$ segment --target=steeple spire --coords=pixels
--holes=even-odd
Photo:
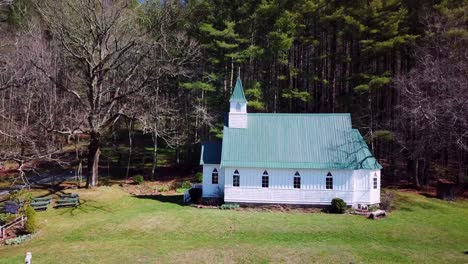
[[[240,67],[239,72],[237,78],[236,84],[234,90],[230,99],[230,105],[229,120],[228,124],[229,128],[247,128],[248,124],[247,107],[247,100],[246,100],[240,76]]]
[[[246,103],[247,101],[245,97],[245,96],[241,79],[240,78],[240,67],[239,69],[239,73],[237,78],[235,87],[230,99],[230,102],[239,102]]]

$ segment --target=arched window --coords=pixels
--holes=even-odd
[[[218,175],[218,171],[215,167],[215,169],[213,169],[212,176],[212,184],[218,184],[218,179],[219,179]]]
[[[262,187],[264,188],[268,188],[269,186],[269,176],[267,171],[266,170],[263,172],[262,179]]]
[[[374,173],[373,182],[373,189],[378,189],[378,180],[377,173]]]
[[[326,176],[326,189],[333,189],[333,177],[331,173],[332,172],[328,172],[328,174]]]
[[[237,101],[236,107],[236,111],[239,112],[241,111],[241,104],[238,102]]]
[[[294,175],[293,185],[295,189],[300,189],[301,187],[301,179],[300,175],[298,171],[296,171],[296,173]]]
[[[233,187],[239,187],[240,185],[240,175],[237,169],[236,169],[233,175]]]

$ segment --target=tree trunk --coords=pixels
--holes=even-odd
[[[99,158],[101,153],[100,148],[100,137],[98,133],[97,132],[93,132],[92,134],[91,132],[91,139],[90,143],[88,147],[88,156],[87,179],[86,188],[88,188],[97,187],[98,181]]]
[[[129,146],[128,153],[128,157],[126,171],[126,175],[125,179],[128,180],[131,163],[133,148],[133,132],[132,134],[133,128],[133,120],[131,120],[129,121],[128,130]]]
[[[458,173],[457,182],[459,185],[463,185],[465,181],[464,164],[464,157],[463,152],[462,150],[458,150]]]
[[[180,148],[179,144],[177,144],[176,149],[176,163],[178,167],[180,164]]]
[[[157,140],[158,138],[157,133],[152,133],[152,138],[154,146],[153,154],[152,171],[151,176],[151,180],[153,180],[155,179],[155,175],[157,167],[157,151],[158,147]]]
[[[420,188],[419,173],[419,161],[420,160],[416,159],[414,161],[414,181],[415,187],[419,189]]]

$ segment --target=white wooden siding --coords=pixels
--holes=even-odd
[[[230,102],[229,122],[228,126],[231,128],[247,128],[248,121],[247,120],[247,104],[242,102]],[[241,107],[240,110],[236,108],[237,104],[240,104]]]
[[[229,128],[247,128],[247,114],[245,113],[229,113]]]
[[[380,202],[381,182],[381,174],[380,170],[372,170],[374,171],[369,171],[368,176],[369,174],[370,190],[370,198],[371,204],[381,203]],[[373,189],[373,182],[374,174],[378,175],[377,176],[377,189]]]
[[[301,177],[301,189],[306,190],[326,190],[325,182],[326,176],[329,171],[321,170],[313,170],[309,169],[305,170],[277,169],[266,169],[244,168],[237,169],[240,175],[240,187],[245,188],[256,188],[261,187],[261,178],[265,169],[269,175],[269,188],[276,189],[293,189],[294,173],[298,171]],[[333,177],[333,190],[337,190],[348,191],[353,190],[352,177],[353,171],[339,170],[331,170]],[[226,177],[226,187],[232,187],[232,176],[236,168],[225,168],[225,172],[228,177]]]
[[[310,204],[329,205],[333,198],[342,198],[348,205],[357,206],[357,204],[375,204],[380,203],[380,170],[320,170],[306,169],[302,170],[284,169],[242,168],[220,168],[219,165],[204,165],[203,170],[203,197],[214,197],[218,195],[219,190],[223,190],[225,202],[266,203],[303,204]],[[219,178],[219,185],[211,184],[211,174],[214,168],[218,168]],[[240,172],[240,187],[232,187],[233,175],[236,169]],[[269,188],[262,188],[262,177],[265,170],[269,173]],[[297,170],[301,178],[301,189],[294,189],[294,176]],[[333,178],[333,190],[326,189],[326,176],[330,172]],[[374,173],[377,173],[378,184],[377,189],[373,189],[373,181]]]
[[[206,197],[214,197],[219,196],[219,192],[224,192],[224,171],[226,170],[222,169],[219,165],[208,164],[204,164],[206,165],[203,165],[203,196]],[[212,184],[212,173],[215,168],[218,170],[218,184]]]

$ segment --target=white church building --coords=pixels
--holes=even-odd
[[[316,205],[330,205],[332,198],[340,198],[353,207],[359,207],[380,203],[381,166],[373,156],[358,130],[352,128],[350,114],[291,114],[247,113],[247,103],[240,78],[237,78],[237,82],[230,100],[230,111],[223,132],[222,142],[207,142],[202,145],[201,162],[203,169],[203,197],[224,197],[225,203]]]

